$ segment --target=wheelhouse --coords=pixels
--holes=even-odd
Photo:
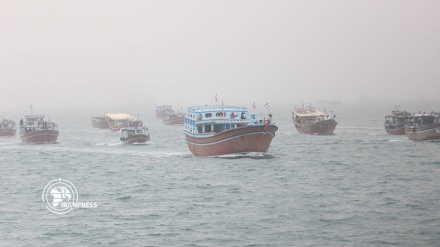
[[[25,118],[26,122],[25,120],[22,124],[20,121],[20,130],[21,134],[33,131],[44,130],[58,130],[58,126],[54,123],[49,121],[45,121],[44,119],[45,115],[26,115]]]
[[[121,131],[121,137],[123,138],[127,138],[132,137],[138,135],[144,134],[144,136],[147,132],[147,129],[144,127],[126,127],[128,128],[123,128]]]
[[[12,129],[14,128],[16,123],[14,121],[0,118],[0,130],[5,130]]]
[[[440,114],[438,113],[431,113],[430,115],[426,114],[420,114],[409,117],[408,122],[408,127],[422,127],[434,124],[436,124],[440,123]]]
[[[295,108],[292,112],[292,116],[294,121],[301,126],[306,126],[312,124],[330,119],[335,117],[332,112],[329,115],[326,111],[325,113],[317,110],[313,107],[311,106],[308,106],[304,107],[299,107]]]
[[[385,119],[385,124],[405,124],[407,121],[407,117],[399,116],[386,116]]]
[[[184,119],[185,128],[185,132],[192,133],[190,134],[216,133],[235,128],[248,125],[249,121],[248,111],[245,107],[223,106],[225,107],[217,106],[196,106],[194,107],[188,107],[187,112]]]

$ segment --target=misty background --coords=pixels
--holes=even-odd
[[[41,113],[54,110],[86,110],[91,113],[144,111],[153,112],[155,105],[167,103],[178,109],[182,106],[214,104],[215,95],[226,103],[250,107],[254,101],[261,107],[266,103],[293,107],[294,103],[315,102],[321,99],[348,102],[358,102],[361,95],[374,98],[374,101],[414,101],[416,105],[426,101],[437,101],[440,90],[440,1],[202,1],[0,1],[0,109],[7,113],[19,111],[19,115],[29,113],[30,103]]]

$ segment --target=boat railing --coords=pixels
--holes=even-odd
[[[10,120],[2,120],[4,121],[0,122],[0,129],[4,130],[5,129],[11,129],[15,127],[16,123],[14,121]]]
[[[35,125],[35,122],[27,122],[20,126],[20,131],[22,132],[26,132],[42,130],[53,130],[57,131],[58,129],[58,125],[52,122],[47,122],[43,121],[41,122],[37,122]]]
[[[259,125],[272,124],[272,114],[266,114],[260,113],[262,114],[250,114],[250,117],[249,122],[254,125]]]
[[[197,119],[196,124],[213,123],[246,123],[250,121],[247,119],[227,119],[217,118],[213,118],[211,119],[198,120]]]

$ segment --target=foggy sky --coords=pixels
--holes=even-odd
[[[0,108],[27,110],[30,104],[43,108],[85,108],[110,110],[117,106],[160,104],[188,105],[213,104],[215,95],[229,104],[251,104],[256,101],[263,105],[267,102],[286,103],[326,99],[346,101],[357,100],[362,93],[378,100],[425,99],[437,99],[440,91],[440,1],[254,1],[180,1],[14,1],[0,1]]]

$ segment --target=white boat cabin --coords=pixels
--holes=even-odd
[[[44,119],[45,115],[26,115],[25,117],[25,121],[21,120],[20,121],[20,133],[25,133],[33,131],[44,130],[58,130],[58,126],[54,123],[49,120],[50,121],[45,121]]]
[[[217,133],[244,126],[251,125],[258,125],[271,124],[271,114],[249,114],[247,108],[243,107],[215,105],[213,106],[198,106],[188,107],[185,115],[184,124],[184,132],[191,134],[210,134]]]

